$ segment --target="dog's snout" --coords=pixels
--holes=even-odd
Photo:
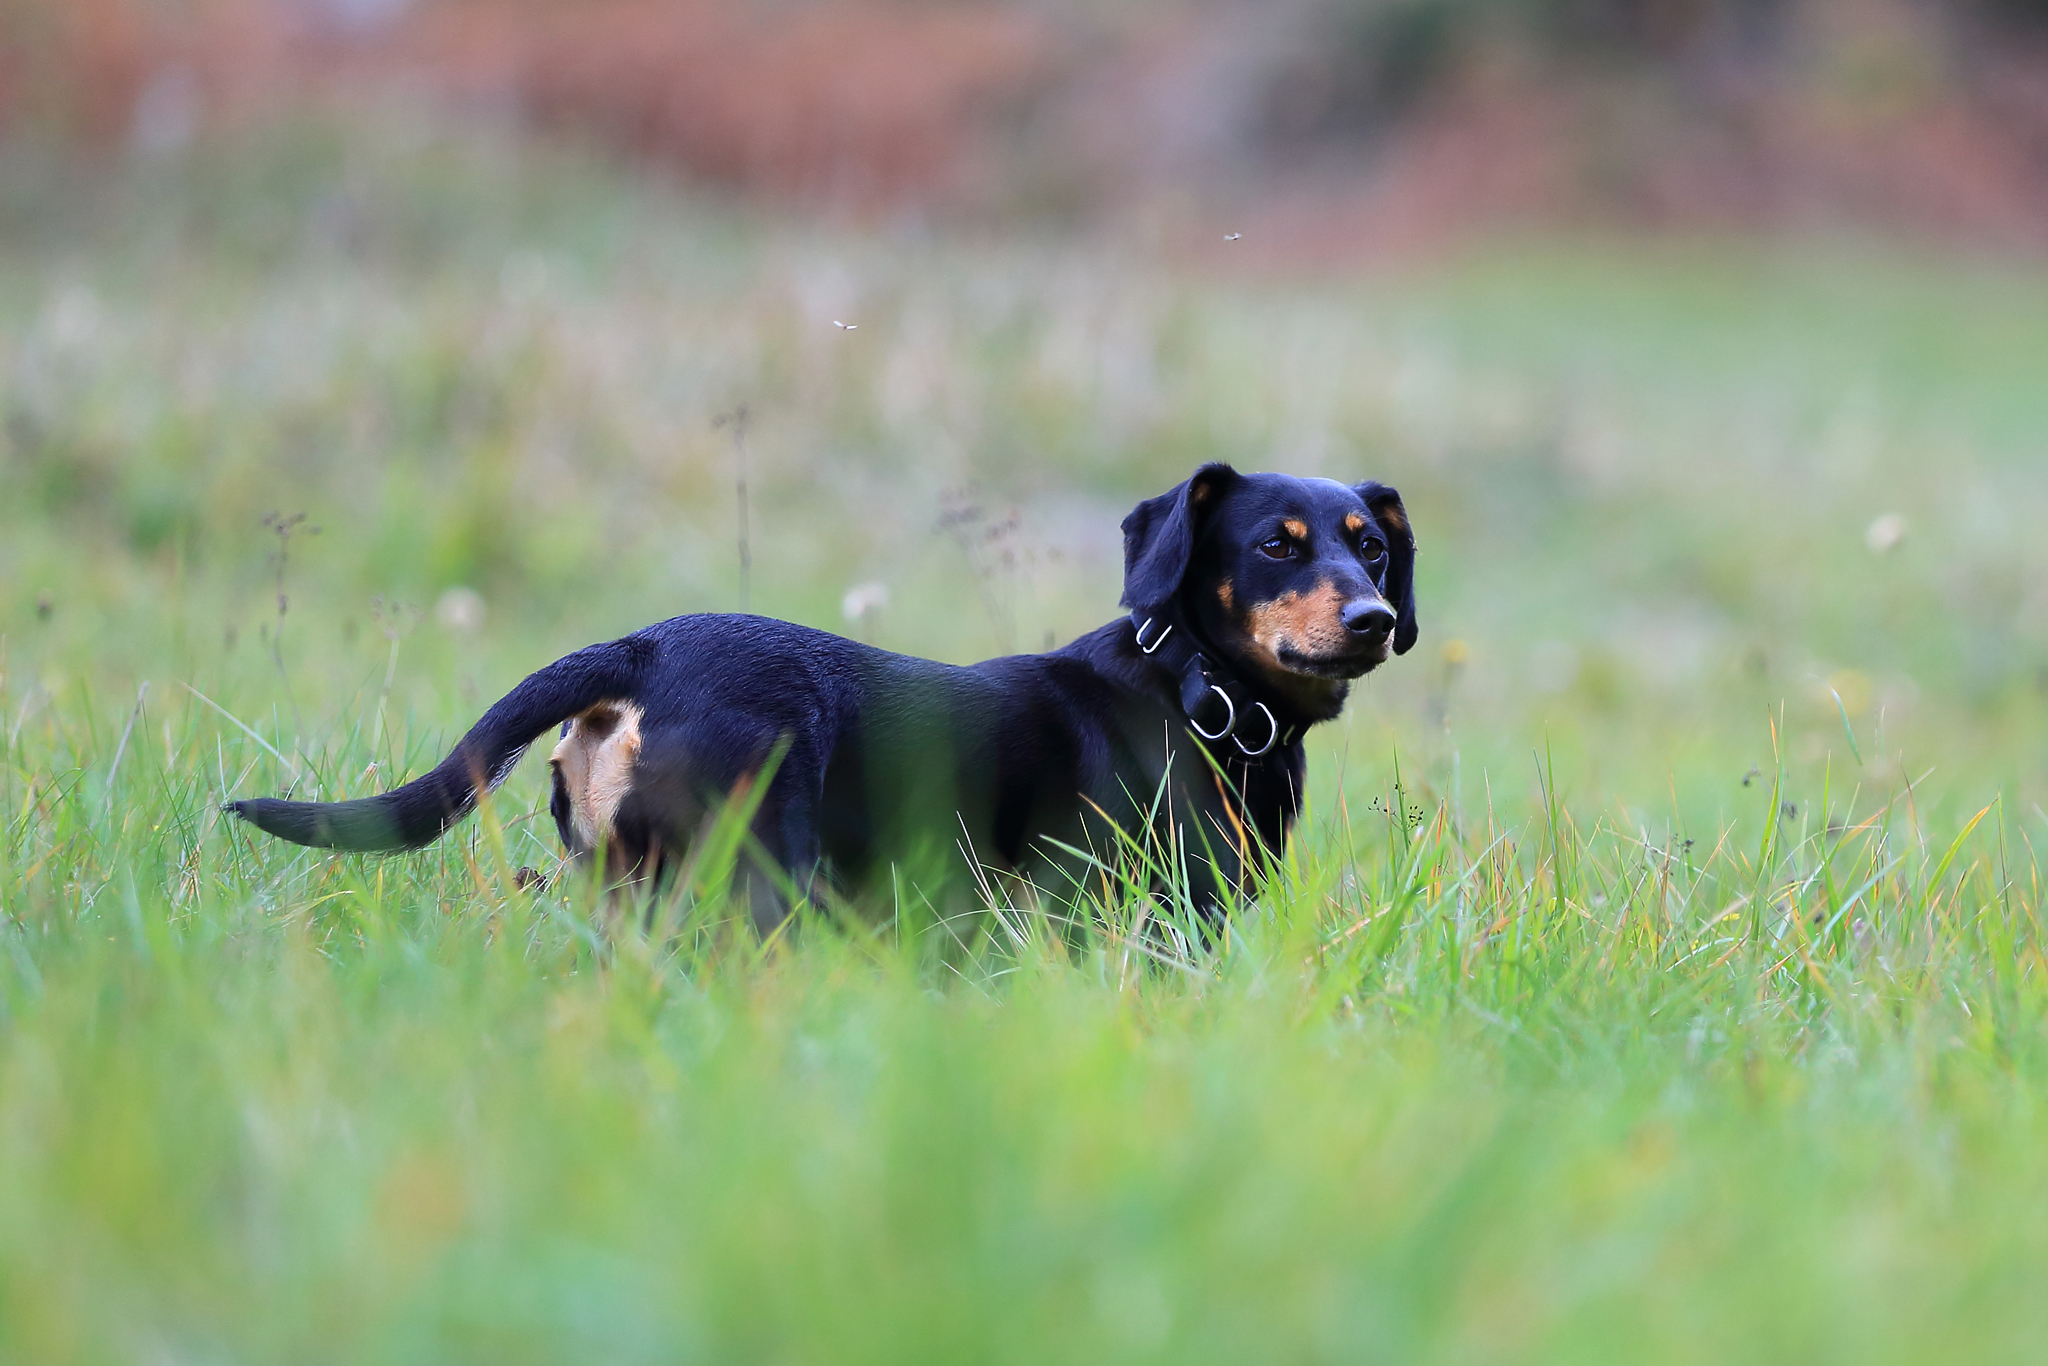
[[[1394,612],[1379,598],[1361,598],[1345,604],[1343,618],[1346,628],[1354,634],[1385,636],[1393,630],[1396,620]]]

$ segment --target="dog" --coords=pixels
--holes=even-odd
[[[492,707],[432,772],[375,798],[328,803],[253,798],[224,808],[269,834],[301,845],[367,853],[416,849],[440,837],[508,774],[539,735],[561,727],[551,763],[551,811],[569,858],[657,886],[722,802],[767,773],[750,825],[760,875],[751,892],[754,919],[767,930],[787,912],[791,890],[826,884],[850,895],[908,865],[974,863],[1055,891],[1079,886],[1094,851],[1165,833],[1207,918],[1280,850],[1302,803],[1305,730],[1339,714],[1352,682],[1415,644],[1414,537],[1399,494],[1376,481],[1352,485],[1206,464],[1173,490],[1140,503],[1124,521],[1123,616],[1050,653],[1002,657],[963,667],[899,655],[799,625],[749,615],[685,615],[571,654],[529,676]]]

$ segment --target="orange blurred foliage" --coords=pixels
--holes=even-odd
[[[784,198],[868,208],[1052,203],[1101,209],[1153,196],[1209,205],[1251,234],[1235,259],[1408,251],[1499,227],[1858,228],[2031,247],[2048,246],[2048,19],[2014,40],[1986,7],[2006,0],[1701,0],[1675,9],[1656,0],[1610,0],[1601,28],[1564,0],[1526,0],[1519,31],[1475,21],[1405,70],[1389,65],[1400,35],[1359,40],[1360,23],[1480,12],[1445,0],[1154,0],[1120,7],[1032,0],[0,0],[0,129],[84,148],[163,147],[304,101],[356,99],[400,81],[451,106],[508,113],[532,127],[569,129],[706,177]],[[1740,33],[1737,12],[1774,15],[1768,43]]]
[[[104,148],[152,137],[150,120],[229,122],[301,99],[395,77],[413,78],[454,102],[512,109],[537,124],[592,131],[617,144],[677,161],[700,174],[766,190],[869,203],[944,195],[962,185],[980,128],[1028,93],[1049,69],[1048,31],[1021,8],[996,4],[933,5],[883,0],[830,0],[789,6],[730,0],[454,0],[412,4],[364,0],[0,0],[0,125]]]
[[[293,15],[286,7],[236,0],[0,0],[0,123],[11,135],[25,132],[103,148],[133,137],[146,91],[167,81],[186,87],[188,102],[197,102],[203,92],[212,108],[244,105],[256,95],[281,91],[300,62]]]
[[[983,120],[1026,95],[1048,69],[1048,35],[1022,9],[989,4],[933,5],[850,0],[773,7],[722,0],[591,0],[571,5],[539,0],[452,0],[428,7],[396,37],[394,56],[424,64],[458,92],[509,99],[543,122],[594,129],[625,146],[674,158],[701,174],[769,190],[865,203],[939,194],[958,188]]]

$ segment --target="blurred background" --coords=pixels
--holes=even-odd
[[[2009,246],[2039,246],[2048,219],[2048,9],[2034,0],[1226,0],[1015,0],[9,0],[0,10],[0,108],[10,133],[97,154],[160,153],[314,107],[401,103],[515,129],[567,131],[693,178],[809,208],[961,221],[1227,210],[1259,251],[1294,259],[1420,248],[1504,225],[1884,230]]]
[[[2048,7],[2035,0],[1017,0],[0,0],[0,597],[12,734],[83,708],[87,738],[49,722],[48,745],[86,749],[127,715],[140,679],[184,680],[264,735],[310,754],[375,708],[426,757],[526,670],[569,648],[681,611],[752,608],[952,660],[1060,642],[1116,614],[1120,516],[1204,460],[1393,483],[1406,494],[1422,540],[1423,640],[1317,740],[1323,796],[1390,773],[1464,808],[1536,801],[1539,751],[1573,799],[1650,834],[1762,818],[1775,763],[1803,790],[1889,794],[1933,772],[1924,799],[2038,812],[2048,669],[2048,270]]]
[[[1292,260],[1420,248],[1502,226],[1880,230],[2007,246],[2039,246],[2048,217],[2048,7],[2029,0],[1154,0],[1013,0],[8,0],[0,9],[0,111],[11,134],[101,155],[177,152],[200,140],[316,107],[402,104],[517,129],[569,132],[689,177],[806,208],[958,221],[1227,211],[1259,250]]]

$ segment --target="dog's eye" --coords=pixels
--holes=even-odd
[[[1276,560],[1288,558],[1293,551],[1290,543],[1286,538],[1277,537],[1264,542],[1258,547],[1261,552],[1268,557]]]
[[[1369,537],[1361,542],[1360,553],[1363,560],[1369,565],[1377,565],[1387,557],[1387,547],[1385,542],[1376,537]]]

